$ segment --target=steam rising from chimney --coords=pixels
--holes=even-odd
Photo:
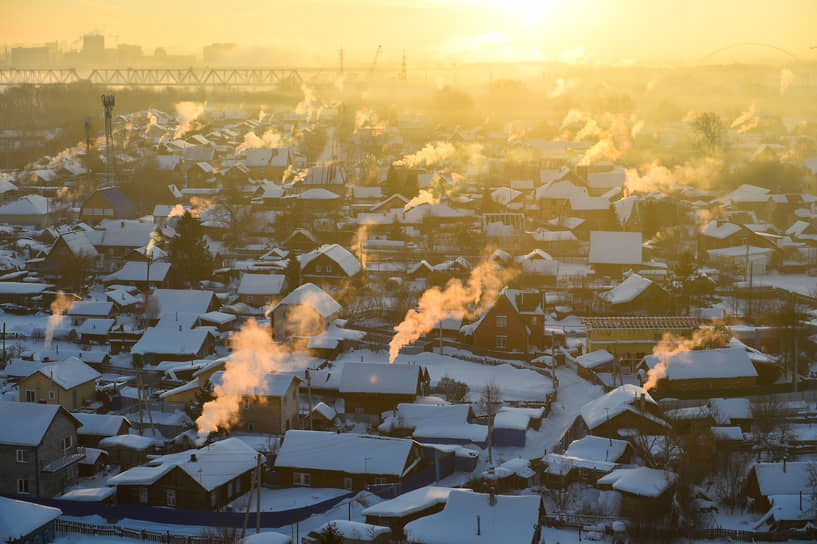
[[[745,133],[757,127],[759,122],[759,118],[756,113],[756,105],[753,101],[749,109],[741,114],[734,120],[730,126],[731,129],[736,129],[739,134]]]
[[[306,115],[308,121],[318,121],[321,113],[323,109],[323,105],[318,100],[313,89],[304,83],[302,83],[301,88],[303,95],[303,99],[296,105],[295,112],[301,115]]]
[[[230,427],[238,418],[241,400],[245,396],[256,397],[258,391],[263,385],[268,374],[286,369],[287,352],[278,344],[274,342],[269,328],[258,325],[252,318],[236,333],[230,338],[232,351],[225,366],[225,370],[220,383],[214,387],[215,399],[204,404],[202,414],[196,421],[200,440],[204,440],[209,433],[215,431],[220,427]]]
[[[496,301],[499,291],[512,276],[513,272],[497,269],[491,261],[484,261],[473,269],[468,280],[464,283],[458,279],[450,279],[443,290],[436,286],[425,291],[420,298],[417,309],[410,309],[401,323],[395,327],[396,333],[389,344],[389,363],[393,363],[399,353],[401,348],[416,341],[422,335],[431,331],[441,320],[462,314],[471,319],[482,313]]]
[[[157,119],[156,115],[149,111],[148,111],[146,115],[148,120],[148,122],[145,128],[144,134],[147,135],[152,127],[157,125]]]
[[[780,77],[780,96],[784,95],[793,82],[794,78],[794,73],[789,69],[785,68],[781,70]]]
[[[206,103],[193,102],[189,101],[185,101],[176,104],[175,106],[179,122],[174,133],[174,139],[180,139],[191,130],[194,122],[197,119],[202,115],[206,107]]]
[[[54,334],[57,326],[61,323],[64,314],[70,307],[72,302],[72,298],[64,294],[64,292],[59,290],[54,300],[50,305],[51,313],[49,317],[45,333],[44,347],[47,352],[52,344]]]
[[[441,142],[436,144],[429,143],[416,153],[404,156],[401,160],[394,162],[394,166],[413,168],[423,166],[427,167],[450,159],[454,154],[456,150],[455,146],[449,142]]]
[[[728,335],[721,327],[701,327],[693,332],[692,337],[688,338],[668,332],[664,333],[661,341],[653,347],[653,354],[661,360],[647,373],[648,379],[642,388],[649,390],[655,388],[660,380],[666,377],[667,363],[673,355],[711,346],[720,347],[728,340]]]
[[[288,145],[287,139],[283,136],[277,133],[274,129],[270,128],[259,138],[253,131],[245,133],[243,141],[236,149],[237,154],[251,148],[276,148]]]

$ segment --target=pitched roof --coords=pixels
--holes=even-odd
[[[142,355],[148,353],[152,354],[196,356],[201,350],[210,333],[207,329],[203,328],[177,330],[173,327],[149,327],[131,350],[132,353]]]
[[[124,416],[112,414],[72,413],[80,422],[82,426],[77,431],[78,435],[112,436],[117,435],[123,424],[130,424]]]
[[[646,357],[648,366],[652,366],[650,362],[664,361],[666,365],[665,374],[667,380],[731,378],[751,376],[757,376],[757,372],[746,351],[740,348],[723,348],[725,349],[693,350],[665,355],[650,355]]]
[[[610,485],[614,490],[644,497],[659,497],[679,479],[675,473],[646,467],[626,468],[617,469],[597,480],[599,485]]]
[[[407,469],[409,455],[415,442],[409,439],[395,438],[348,433],[295,430],[288,430],[275,460],[275,467],[302,468],[344,472],[354,474],[377,474],[402,476]]]
[[[307,305],[311,306],[326,319],[340,312],[342,306],[338,303],[327,293],[323,289],[311,283],[307,283],[300,286],[291,292],[273,308],[272,313],[280,306],[295,305]]]
[[[39,195],[31,194],[23,197],[17,200],[4,204],[0,208],[0,216],[13,216],[46,215],[48,212],[48,199]]]
[[[605,292],[600,294],[601,298],[614,305],[619,304],[623,304],[631,302],[645,291],[649,286],[653,284],[651,280],[633,272],[629,277],[613,288]]]
[[[590,264],[642,264],[642,234],[638,232],[596,231],[590,231],[590,245],[589,260]]]
[[[308,264],[321,255],[325,255],[339,266],[347,276],[354,276],[362,270],[362,266],[359,260],[349,251],[343,247],[337,244],[325,244],[320,247],[307,253],[297,256],[300,263],[301,269],[305,268]]]
[[[286,280],[286,276],[279,274],[268,274],[244,273],[241,277],[240,283],[237,291],[239,295],[279,295],[283,290],[284,283]]]
[[[51,507],[4,497],[0,497],[0,542],[15,542],[42,527],[62,515],[62,511],[58,508]]]
[[[71,357],[62,361],[41,365],[37,372],[50,379],[57,385],[66,390],[69,390],[75,387],[97,379],[101,374],[79,359],[75,357]]]
[[[56,415],[61,411],[68,416],[80,427],[80,422],[68,412],[58,404],[43,404],[26,402],[6,401],[0,400],[0,417],[3,422],[3,430],[0,434],[0,444],[27,446],[36,446],[40,444]]]
[[[114,210],[115,217],[118,219],[128,219],[136,217],[136,211],[132,202],[119,187],[112,186],[98,189],[91,198],[96,194],[98,194],[108,201],[111,206]]]
[[[340,389],[340,393],[370,393],[391,394],[412,395],[416,394],[419,377],[420,367],[416,365],[400,364],[354,363],[345,363],[342,370]]]
[[[630,409],[638,402],[641,395],[644,395],[644,401],[653,405],[657,405],[653,398],[642,388],[631,384],[625,384],[609,392],[604,395],[585,404],[581,409],[581,415],[587,426],[591,430],[622,413]]]

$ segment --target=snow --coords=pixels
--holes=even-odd
[[[176,313],[186,313],[199,315],[208,311],[214,296],[213,291],[186,289],[188,290],[176,289],[155,289],[150,297],[159,303],[159,316],[172,315]]]
[[[130,353],[142,355],[148,353],[166,355],[177,355],[196,356],[201,350],[209,334],[208,330],[201,328],[179,330],[173,327],[152,327],[147,329],[143,335],[133,347]]]
[[[494,422],[494,429],[501,429],[526,430],[530,423],[530,414],[523,410],[521,411],[508,407],[504,407],[495,415]]]
[[[30,194],[19,199],[0,206],[0,216],[29,216],[46,215],[48,212],[48,199],[42,196],[34,194]]]
[[[248,535],[244,538],[241,544],[292,544],[292,540],[290,537],[274,531],[267,531]]]
[[[275,467],[284,467],[338,471],[354,474],[372,474],[402,476],[414,442],[408,439],[390,438],[350,433],[337,434],[333,432],[288,430],[275,462]]]
[[[786,462],[784,467],[784,462],[756,463],[753,468],[756,475],[760,492],[762,496],[779,495],[795,495],[802,491],[806,494],[809,477],[809,462]]]
[[[88,365],[76,357],[71,357],[60,362],[41,365],[37,371],[53,381],[57,385],[66,390],[68,390],[92,380],[99,378],[101,374]]]
[[[642,264],[642,236],[640,232],[593,231],[592,231],[590,235],[590,247],[589,260],[590,264]]]
[[[614,305],[628,303],[632,301],[647,289],[653,282],[649,279],[633,272],[629,277],[612,289],[601,294],[601,298]]]
[[[32,296],[40,294],[51,287],[51,285],[43,283],[27,282],[0,282],[0,295],[15,294]]]
[[[73,301],[66,315],[73,316],[81,316],[106,317],[110,315],[114,304],[110,302],[94,301]]]
[[[334,420],[337,415],[336,411],[320,400],[312,409],[312,412],[319,414],[323,417],[330,422]]]
[[[80,336],[85,335],[105,335],[109,334],[115,323],[115,319],[101,319],[91,318],[86,320],[75,330]]]
[[[343,367],[340,384],[340,393],[366,393],[415,395],[417,391],[420,370],[420,366],[403,364],[347,363]]]
[[[59,499],[64,500],[87,502],[100,502],[108,499],[114,495],[116,491],[115,487],[107,487],[90,487],[73,489],[59,496]]]
[[[299,256],[298,258],[302,269],[319,256],[325,255],[339,266],[347,276],[353,276],[357,274],[362,270],[362,266],[359,260],[353,254],[343,247],[337,244],[326,244],[314,250]]]
[[[0,417],[3,421],[2,433],[0,433],[0,444],[38,447],[57,413],[62,407],[56,404],[45,404],[10,401],[0,401]]]
[[[376,539],[382,536],[390,533],[390,528],[353,521],[343,520],[333,520],[328,522],[314,531],[318,533],[322,531],[330,524],[334,525],[335,529],[343,536],[344,541],[365,542],[372,542]]]
[[[756,377],[757,373],[746,351],[739,348],[723,348],[725,349],[701,350],[696,350],[674,353],[666,356],[656,355],[649,355],[644,358],[650,367],[662,359],[666,364],[666,380],[709,379],[747,377]]]
[[[197,449],[159,456],[144,466],[135,467],[107,480],[109,485],[150,485],[176,467],[180,468],[207,491],[211,491],[255,467],[257,463],[257,451],[238,438],[228,438]],[[225,463],[225,459],[229,459],[229,463]]]
[[[284,397],[292,384],[297,378],[291,374],[271,373],[267,373],[257,385],[251,389],[247,389],[243,392],[249,395],[271,397]],[[217,371],[211,376],[210,381],[215,387],[221,387],[224,371]]]
[[[266,274],[244,273],[241,277],[240,283],[237,291],[239,295],[278,295],[282,293],[285,280],[285,276],[280,274]]]
[[[610,439],[590,435],[574,441],[570,444],[565,452],[566,457],[567,456],[591,460],[595,460],[615,462],[623,456],[629,445],[627,441],[615,439]]]
[[[122,415],[106,414],[73,413],[73,415],[80,421],[82,425],[77,431],[78,435],[114,436],[118,433],[123,423],[127,421]]]
[[[9,542],[19,539],[27,535],[63,514],[60,509],[12,499],[0,496],[0,541]]]
[[[308,305],[312,307],[325,318],[329,318],[342,310],[342,306],[338,303],[327,293],[324,290],[312,283],[306,283],[291,292],[273,308],[271,313],[274,313],[278,307],[287,306]]]
[[[403,494],[393,499],[382,502],[367,508],[362,512],[364,516],[391,517],[404,517],[419,512],[437,504],[445,503],[453,488],[447,487],[427,486]]]
[[[715,440],[730,441],[743,441],[744,437],[741,428],[738,426],[713,426],[711,429]]]
[[[134,450],[146,450],[158,444],[158,443],[155,439],[134,434],[125,434],[123,435],[115,435],[104,438],[99,442],[99,446],[103,448],[122,447]]]
[[[717,423],[722,424],[727,424],[735,420],[750,420],[752,417],[752,410],[750,400],[743,398],[731,398],[727,399],[721,398],[710,399],[709,404],[713,414]]]
[[[305,507],[348,494],[348,490],[331,488],[296,487],[279,489],[274,489],[267,487],[261,487],[261,512],[276,512]],[[236,512],[245,512],[247,504],[247,499],[251,499],[251,510],[257,511],[256,502],[257,498],[255,489],[232,501],[229,506]]]
[[[446,506],[443,511],[408,523],[405,527],[406,536],[410,542],[429,544],[468,544],[478,542],[484,542],[510,544],[530,544],[533,540],[534,531],[539,515],[540,497],[535,495],[519,496],[497,495],[495,504],[491,506],[489,495],[463,490],[452,490],[449,494]],[[477,534],[477,516],[480,520],[480,535]]]
[[[611,363],[615,360],[612,354],[610,354],[606,349],[599,349],[576,358],[576,361],[584,368],[592,369],[602,365]]]
[[[724,239],[740,231],[741,227],[733,223],[726,222],[719,225],[717,221],[711,221],[703,228],[702,235],[718,239]]]
[[[677,475],[670,472],[644,467],[626,468],[617,469],[599,479],[597,485],[610,485],[614,490],[644,497],[659,497],[671,486],[677,481]]]
[[[645,402],[657,405],[653,398],[643,388],[630,384],[626,384],[613,390],[601,397],[591,401],[584,405],[581,410],[581,414],[589,429],[593,429],[627,410],[631,409],[633,403],[637,403],[643,394]]]
[[[121,269],[109,275],[103,277],[103,281],[108,282],[135,282],[139,281],[164,282],[171,267],[171,263],[161,262],[150,262],[149,277],[148,281],[148,263],[141,261],[130,261],[125,263]]]

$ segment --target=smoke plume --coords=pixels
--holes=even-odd
[[[442,142],[435,144],[429,143],[416,153],[404,156],[401,160],[394,162],[394,166],[413,168],[424,166],[427,167],[450,159],[454,154],[456,150],[455,146],[449,142]]]
[[[180,139],[191,130],[195,121],[203,114],[207,102],[203,103],[186,101],[175,104],[175,106],[179,122],[174,133],[174,139]]]
[[[635,192],[648,193],[657,190],[663,192],[669,192],[675,187],[676,179],[671,171],[656,160],[637,169],[633,168],[626,169],[625,173],[624,192],[627,196]]]
[[[45,351],[49,350],[52,343],[55,331],[57,327],[62,322],[63,316],[71,306],[72,298],[64,294],[60,289],[50,306],[51,314],[49,317],[45,333],[44,347]]]
[[[237,154],[251,148],[276,148],[288,145],[288,142],[286,138],[275,131],[274,129],[270,128],[260,137],[257,136],[255,132],[252,131],[245,133],[243,141],[236,149]]]
[[[319,121],[323,106],[317,98],[313,89],[304,83],[301,83],[301,90],[303,94],[303,99],[296,105],[295,112],[300,115],[306,115],[307,121]]]
[[[756,105],[753,101],[749,109],[741,114],[734,120],[730,126],[731,129],[736,129],[739,134],[742,134],[757,127],[759,122],[759,118],[756,113]]]
[[[792,70],[785,68],[781,70],[780,77],[780,94],[781,96],[785,94],[787,90],[791,85],[793,81],[794,77]]]
[[[401,323],[395,327],[396,333],[389,344],[389,363],[393,363],[402,347],[412,343],[433,329],[435,325],[443,319],[462,314],[471,319],[482,313],[494,303],[500,290],[511,277],[512,273],[502,270],[497,270],[491,261],[485,261],[473,269],[468,280],[464,283],[458,279],[451,279],[442,290],[436,286],[425,291],[420,298],[417,309],[410,309]]]
[[[664,334],[661,341],[653,347],[653,354],[659,358],[659,362],[647,373],[648,380],[642,388],[649,390],[655,388],[660,380],[666,377],[667,363],[673,355],[698,349],[723,346],[728,340],[728,334],[720,327],[702,327],[693,332],[691,339],[668,332]]]
[[[354,133],[355,133],[364,128],[371,128],[381,130],[385,129],[387,125],[385,121],[380,119],[376,111],[368,107],[364,107],[357,110],[355,114],[355,120]]]
[[[278,344],[273,341],[270,330],[257,324],[252,318],[236,333],[230,339],[232,352],[225,366],[225,370],[220,383],[214,387],[215,399],[204,404],[201,416],[196,421],[200,439],[204,439],[210,432],[214,432],[220,427],[230,427],[238,418],[241,399],[248,395],[255,397],[268,374],[278,372],[286,368],[287,352]]]
[[[618,148],[613,140],[609,138],[606,138],[599,141],[585,152],[578,164],[580,166],[587,166],[595,162],[605,160],[614,161],[622,155],[622,151],[618,149]]]

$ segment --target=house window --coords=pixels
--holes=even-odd
[[[71,435],[67,435],[61,442],[62,449],[65,451],[71,448],[72,440]]]
[[[48,395],[49,400],[51,400],[52,401],[56,399],[56,392],[52,390],[49,390]]]
[[[249,397],[245,397],[247,398],[244,398],[244,410],[248,410],[250,406],[250,401]]]
[[[496,338],[496,349],[505,349],[507,346],[507,336],[501,335],[496,335],[495,340]]]
[[[503,315],[500,315],[496,316],[496,327],[499,328],[506,328],[507,326],[507,316]]]
[[[175,507],[176,505],[176,490],[174,489],[167,489],[166,492],[166,505],[168,506]]]
[[[253,304],[253,296],[251,295],[247,295],[247,304]]]
[[[242,492],[242,484],[240,476],[239,478],[236,478],[235,483],[235,491],[237,494]]]
[[[17,449],[16,452],[16,462],[20,463],[24,463],[27,462],[25,452],[25,450],[21,449]]]
[[[253,432],[255,431],[255,423],[253,422],[249,422],[247,425],[247,427],[248,431]]]
[[[322,271],[322,266],[320,265],[316,265],[315,268],[315,272],[317,273],[321,273]]]
[[[384,485],[388,482],[387,481],[385,477],[378,477],[376,478],[375,479],[375,485]]]
[[[17,494],[29,494],[30,492],[29,487],[29,483],[28,479],[17,479]]]
[[[139,503],[143,504],[147,504],[148,502],[148,488],[146,487],[139,487],[138,490],[138,497]]]
[[[311,487],[311,474],[309,473],[293,472],[293,485],[303,487]]]
[[[227,488],[227,494],[228,498],[233,496],[233,482],[229,482]]]
[[[329,264],[328,263],[325,267],[325,272],[328,273],[332,273],[333,271],[333,265]]]
[[[351,477],[345,477],[344,480],[344,489],[348,490],[352,490],[353,488],[353,481]]]
[[[34,390],[26,390],[25,393],[26,398],[26,402],[36,402],[36,391]]]
[[[215,508],[217,504],[217,495],[216,491],[214,491],[210,493],[210,503],[212,508]]]
[[[106,216],[113,217],[114,215],[114,210],[111,208],[106,208],[108,209],[104,209],[104,215]]]

